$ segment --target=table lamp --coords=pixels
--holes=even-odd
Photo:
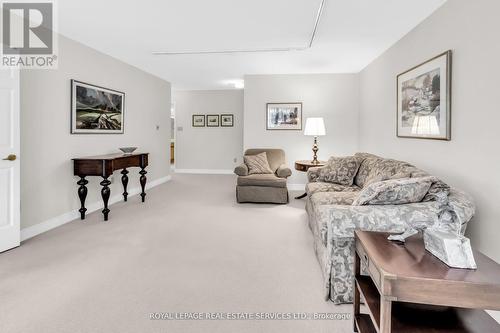
[[[318,136],[323,136],[326,134],[325,129],[324,121],[322,117],[313,117],[311,118],[307,118],[304,133],[304,135],[309,136],[314,136],[314,142],[312,150],[313,152],[313,157],[312,164],[319,164],[317,157],[318,148],[317,139]]]

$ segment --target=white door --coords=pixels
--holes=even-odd
[[[20,115],[19,95],[20,91],[19,74],[19,70],[11,69],[0,69],[0,252],[19,246],[20,242],[20,163],[18,158],[20,150],[20,123],[19,119]]]

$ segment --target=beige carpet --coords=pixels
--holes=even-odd
[[[130,198],[129,202],[111,205],[110,222],[103,222],[101,213],[90,214],[85,222],[75,221],[24,242],[19,248],[0,254],[0,333],[116,332],[352,332],[351,320],[149,320],[150,312],[273,313],[351,313],[351,305],[336,306],[323,300],[321,271],[313,252],[311,233],[307,226],[304,201],[293,200],[288,206],[235,204],[233,176],[174,175],[173,180],[149,191],[146,204],[141,204],[137,196]]]

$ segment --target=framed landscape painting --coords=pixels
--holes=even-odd
[[[397,76],[397,137],[448,140],[452,139],[451,138],[451,51],[447,51]]]
[[[219,127],[219,115],[207,115],[206,117],[207,127]]]
[[[192,117],[192,127],[205,127],[205,115],[193,114]]]
[[[266,118],[266,130],[302,130],[302,103],[267,103]]]
[[[232,114],[221,114],[220,117],[221,123],[221,127],[233,127],[234,125],[234,115]]]
[[[78,134],[120,134],[124,133],[124,100],[125,94],[121,92],[97,86],[74,80],[71,80],[72,93],[71,94],[71,133]]]

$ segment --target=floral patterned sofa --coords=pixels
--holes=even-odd
[[[463,233],[476,209],[470,196],[454,188],[450,187],[436,178],[406,162],[389,159],[366,153],[357,153],[352,157],[356,163],[340,166],[332,162],[333,156],[325,167],[310,168],[308,172],[307,197],[306,210],[308,214],[309,224],[314,237],[314,249],[323,272],[324,280],[325,300],[331,299],[336,304],[353,302],[353,290],[354,229],[378,231],[402,232],[411,227],[422,228],[441,225],[451,230]],[[383,184],[386,179],[400,178],[402,182],[420,179],[431,182],[425,190],[425,196],[417,202],[396,205],[387,198],[388,202],[379,202],[375,204],[365,204],[359,205],[360,197],[367,194],[366,187]],[[352,184],[338,180],[349,179],[350,175]]]

